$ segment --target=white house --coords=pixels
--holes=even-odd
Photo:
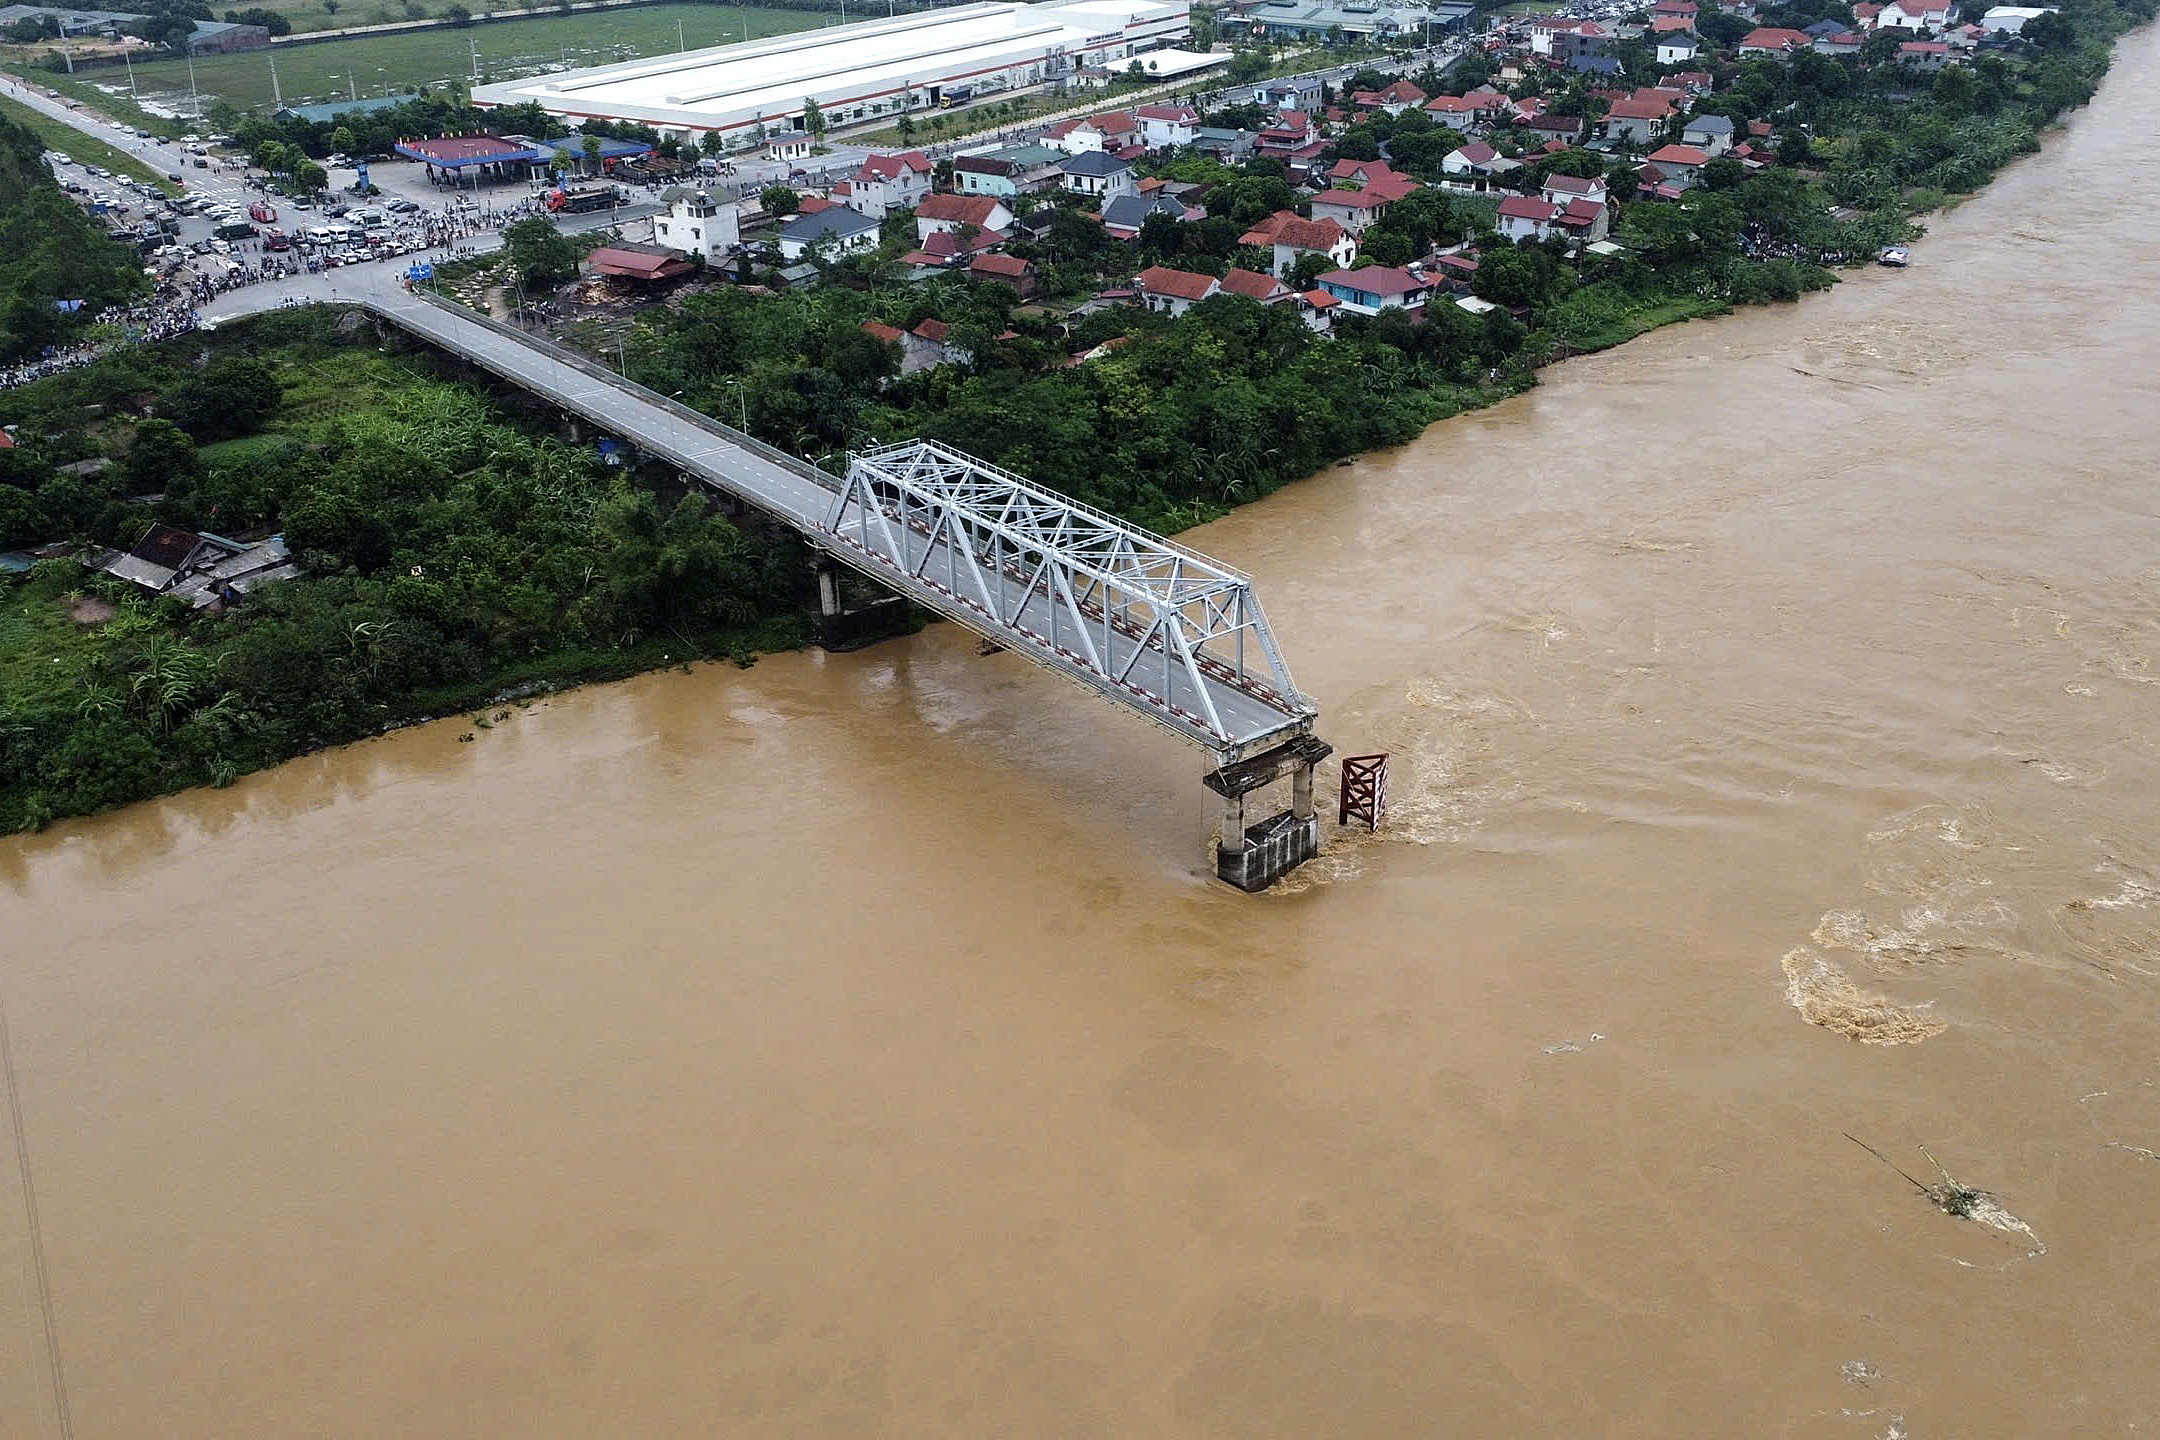
[[[1279,211],[1241,236],[1239,244],[1270,248],[1275,274],[1288,275],[1305,254],[1323,255],[1339,268],[1347,268],[1357,255],[1357,238],[1332,219],[1304,219],[1291,211]]]
[[[792,261],[803,259],[808,251],[821,244],[826,253],[838,257],[874,249],[879,239],[879,222],[842,205],[829,205],[824,208],[795,215],[783,227],[779,236],[779,248],[783,258]]]
[[[997,197],[948,194],[934,194],[923,198],[916,207],[917,232],[919,241],[928,241],[933,234],[971,226],[977,232],[1007,232],[1014,219],[1012,211]]]
[[[1196,137],[1200,122],[1199,112],[1190,106],[1176,105],[1149,105],[1138,108],[1131,113],[1140,122],[1143,144],[1150,150],[1191,145]]]
[[[1174,318],[1182,315],[1194,305],[1218,293],[1222,287],[1215,277],[1156,266],[1142,271],[1136,279],[1136,286],[1147,309],[1168,314]]]
[[[1876,28],[1889,28],[1941,30],[1949,25],[1953,7],[1945,0],[1892,0],[1875,15]]]
[[[1081,195],[1107,198],[1127,192],[1134,185],[1130,165],[1124,160],[1099,150],[1088,150],[1071,156],[1061,164],[1065,188]]]
[[[1481,140],[1471,142],[1444,156],[1441,167],[1448,184],[1457,188],[1484,191],[1491,182],[1520,168],[1520,162],[1503,156],[1489,144]]]
[[[717,201],[708,193],[684,187],[672,187],[662,195],[666,208],[653,217],[653,242],[693,255],[700,255],[709,263],[721,262],[740,243],[739,210],[737,203]]]
[[[1656,60],[1659,65],[1667,65],[1685,63],[1693,60],[1699,52],[1699,41],[1690,31],[1669,31],[1657,36]]]
[[[933,164],[919,149],[900,153],[868,155],[850,178],[833,187],[833,197],[860,213],[878,219],[893,210],[911,207],[931,191]]]
[[[1731,119],[1721,115],[1708,114],[1697,116],[1687,121],[1683,129],[1682,143],[1700,150],[1710,159],[1731,151],[1735,142],[1735,127]]]
[[[2018,33],[2028,21],[2046,13],[2054,13],[2055,7],[1996,6],[1988,10],[1979,22],[1983,28],[1992,33]]]

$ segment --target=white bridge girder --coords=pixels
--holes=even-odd
[[[935,442],[913,441],[855,455],[828,514],[813,536],[855,567],[994,641],[1151,719],[1229,764],[1309,732],[1318,708],[1292,682],[1249,578],[1204,556]]]

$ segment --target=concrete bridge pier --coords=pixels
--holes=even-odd
[[[1246,892],[1259,892],[1319,853],[1320,830],[1313,799],[1314,767],[1332,752],[1332,747],[1311,734],[1302,734],[1264,753],[1220,768],[1204,777],[1204,783],[1223,800],[1223,821],[1216,854],[1218,877]],[[1292,784],[1289,809],[1255,819],[1252,812],[1261,792],[1287,774]]]

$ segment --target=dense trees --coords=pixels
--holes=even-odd
[[[64,341],[105,307],[130,302],[148,288],[137,259],[63,193],[40,158],[42,145],[29,129],[0,118],[0,363],[18,361]]]
[[[764,643],[793,643],[804,568],[792,541],[747,536],[694,495],[664,499],[591,455],[508,427],[481,398],[376,355],[326,343],[332,316],[268,316],[212,343],[229,348],[201,372],[154,355],[125,357],[0,397],[0,416],[21,427],[19,449],[0,452],[0,529],[27,506],[79,533],[118,493],[164,488],[160,518],[227,531],[279,520],[308,577],[262,590],[237,613],[219,619],[141,600],[129,587],[57,561],[0,588],[0,608],[15,628],[0,632],[0,833],[189,784],[219,781],[314,745],[368,734],[430,708],[473,702],[512,674],[573,679],[645,668],[668,646],[679,656],[742,644],[722,631],[790,616]],[[133,421],[123,461],[97,483],[55,473],[52,461],[97,444],[81,428],[101,394],[124,393],[167,413],[183,389],[254,403],[264,391],[247,369],[262,363],[329,367],[388,388],[383,402],[324,423],[270,413],[262,423],[298,428],[247,442],[247,453],[209,458],[167,419]],[[119,618],[86,632],[66,620],[66,596],[89,588],[120,605]],[[113,539],[132,543],[153,516],[125,509]],[[865,376],[860,353],[830,355],[843,372]]]

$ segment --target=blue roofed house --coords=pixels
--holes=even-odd
[[[1320,289],[1338,300],[1343,311],[1371,316],[1388,309],[1398,309],[1413,313],[1422,310],[1431,282],[1399,267],[1371,266],[1356,270],[1341,269],[1321,275],[1317,282]]]

